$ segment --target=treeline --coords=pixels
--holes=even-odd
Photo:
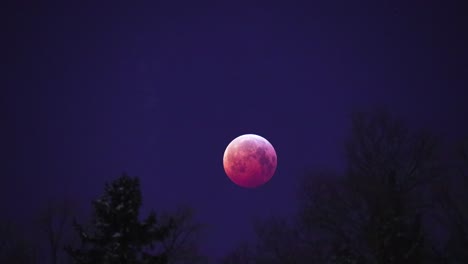
[[[17,224],[4,222],[0,225],[0,263],[11,264],[38,264],[42,263],[61,264],[165,264],[180,264],[185,263],[204,264],[209,262],[208,258],[200,253],[199,246],[199,238],[203,230],[203,225],[196,221],[192,210],[188,207],[179,207],[176,211],[157,215],[153,211],[141,221],[140,212],[142,198],[139,179],[125,174],[105,186],[103,195],[92,202],[93,209],[89,222],[81,223],[75,219],[76,209],[72,202],[64,200],[57,203],[51,203],[39,213],[39,217],[33,221],[40,231],[39,235],[42,239],[37,243],[33,243],[31,233],[21,236]]]
[[[387,112],[380,111],[368,113],[357,113],[353,116],[351,132],[345,143],[347,166],[343,173],[325,170],[306,173],[298,182],[297,196],[298,210],[296,214],[288,218],[277,217],[253,223],[257,236],[255,241],[242,243],[219,262],[226,264],[246,264],[357,263],[368,264],[468,263],[468,140],[451,147],[426,131],[415,130]],[[0,224],[0,263],[45,263],[59,264],[66,263],[120,263],[136,264],[149,263],[210,263],[209,258],[200,253],[199,248],[203,227],[195,218],[190,208],[185,207],[175,212],[158,215],[153,212],[144,218],[140,218],[141,196],[139,179],[124,175],[105,186],[103,195],[94,201],[91,221],[74,221],[73,205],[69,202],[53,204],[41,212],[37,222],[43,235],[42,247],[47,249],[46,257],[38,254],[38,250],[15,232],[14,225],[7,223]]]

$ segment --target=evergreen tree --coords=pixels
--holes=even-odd
[[[106,184],[103,196],[93,202],[94,212],[91,227],[86,229],[75,222],[75,227],[79,234],[82,244],[79,249],[74,249],[69,246],[66,250],[76,263],[83,264],[162,264],[167,263],[167,257],[165,253],[157,250],[158,243],[167,237],[172,227],[172,221],[163,226],[159,226],[155,214],[151,213],[144,221],[140,222],[139,217],[139,211],[142,201],[139,182],[138,178],[132,178],[125,174],[110,184]]]

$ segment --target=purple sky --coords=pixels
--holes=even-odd
[[[305,5],[284,1],[282,5],[224,4],[202,4],[198,1],[153,1],[152,5],[47,6],[43,4],[18,4],[9,11],[2,46],[4,61],[2,98],[2,158],[3,166],[0,203],[2,213],[9,217],[29,216],[50,198],[71,197],[88,209],[91,199],[102,193],[103,184],[126,172],[141,179],[145,208],[159,210],[174,209],[180,204],[192,205],[200,220],[210,226],[203,249],[213,257],[221,257],[241,241],[253,239],[252,220],[273,215],[290,215],[295,209],[294,189],[302,170],[329,167],[339,169],[343,167],[342,144],[348,132],[351,110],[384,106],[416,126],[426,126],[450,139],[467,133],[468,45],[463,8],[444,1],[406,1],[402,4],[392,1],[369,1],[358,4],[354,1],[319,1]],[[222,157],[225,148],[232,139],[244,133],[260,134],[272,143],[278,155],[278,169],[271,182],[255,190],[238,188],[224,175]]]

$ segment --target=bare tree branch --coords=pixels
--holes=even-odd
[[[72,218],[74,213],[76,213],[77,209],[76,205],[70,200],[62,199],[63,200],[51,201],[39,212],[38,221],[39,228],[42,230],[47,238],[47,242],[49,249],[49,256],[51,264],[55,264],[62,262],[60,256],[65,245],[71,242],[71,237],[69,237],[72,233]]]
[[[206,261],[206,257],[201,255],[197,245],[199,241],[201,233],[204,229],[203,225],[196,221],[193,210],[190,207],[182,206],[173,214],[166,214],[163,218],[163,222],[171,222],[173,226],[167,238],[162,241],[164,251],[168,253],[168,259],[170,264],[187,263],[203,263]]]

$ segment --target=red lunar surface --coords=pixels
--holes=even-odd
[[[236,184],[245,188],[253,188],[261,186],[270,180],[274,174],[277,166],[277,158],[275,150],[271,144],[264,138],[260,136],[252,134],[247,134],[235,138],[227,147],[224,153],[223,160],[223,167],[228,177]]]

